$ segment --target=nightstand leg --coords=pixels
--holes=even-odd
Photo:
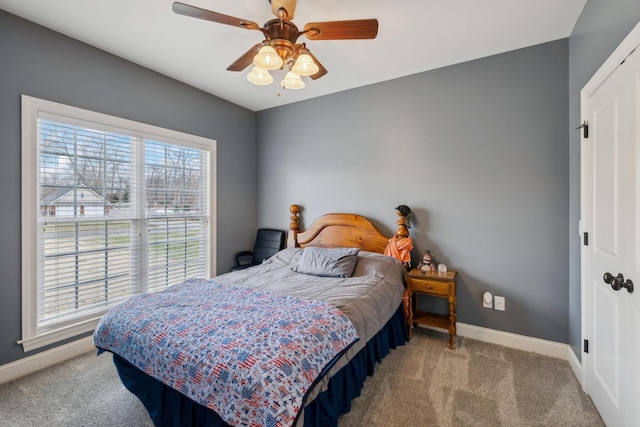
[[[454,339],[456,332],[456,314],[455,300],[451,298],[449,300],[449,338],[449,345],[450,349],[455,348]]]

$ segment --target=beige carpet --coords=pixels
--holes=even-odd
[[[561,360],[458,337],[456,350],[448,349],[448,336],[429,330],[417,329],[411,342],[393,351],[376,368],[376,375],[367,379],[361,396],[353,401],[352,410],[339,420],[339,427],[484,426],[604,426],[590,399],[583,393],[567,362]],[[0,427],[86,427],[151,427],[152,423],[140,402],[121,385],[110,356],[106,354],[96,357],[95,352],[87,354],[12,382],[0,385]]]
[[[353,401],[352,411],[340,418],[340,427],[365,426],[407,427],[440,426],[605,426],[590,399],[584,394],[568,363],[562,360],[459,337],[455,340],[458,346],[453,350],[448,349],[448,336],[431,330],[415,329],[411,343],[392,352],[377,368],[374,377],[367,379],[361,396]]]

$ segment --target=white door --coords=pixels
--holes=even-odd
[[[589,135],[583,149],[587,150],[586,216],[589,241],[586,252],[587,321],[587,335],[589,342],[587,365],[588,392],[608,427],[623,426],[640,426],[640,368],[640,289],[632,289],[631,282],[640,287],[640,197],[640,106],[640,48],[616,68],[587,100]]]

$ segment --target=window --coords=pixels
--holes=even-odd
[[[27,351],[92,330],[103,313],[135,294],[159,291],[193,277],[209,277],[215,274],[215,208],[215,188],[212,183],[215,176],[215,141],[33,98],[23,95],[22,202],[23,338],[20,342]]]

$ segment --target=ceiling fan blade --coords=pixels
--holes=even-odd
[[[377,36],[378,28],[378,19],[363,19],[361,20],[333,21],[310,23],[306,24],[303,33],[309,40],[332,40],[355,39],[373,39]]]
[[[308,53],[319,68],[319,71],[309,77],[313,80],[319,79],[320,78],[327,74],[328,72],[326,69],[317,59],[311,52],[307,50],[307,54]]]
[[[282,19],[288,20],[292,20],[294,17],[297,1],[298,0],[270,0],[272,12],[276,17],[280,18],[280,12],[279,14],[280,9],[285,9],[286,15]]]
[[[241,71],[245,69],[249,65],[252,63],[253,59],[260,49],[263,43],[258,43],[252,47],[227,68],[228,71]]]
[[[214,22],[247,29],[260,30],[260,26],[254,22],[226,15],[178,2],[174,2],[172,8],[173,12],[179,14],[191,17],[212,21]]]

